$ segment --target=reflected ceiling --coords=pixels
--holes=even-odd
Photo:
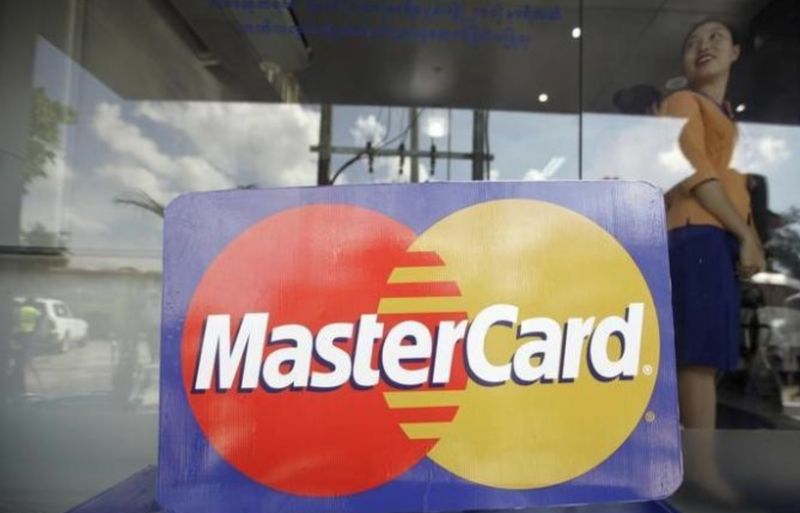
[[[322,10],[318,0],[294,0],[292,10],[220,8],[215,0],[165,0],[149,2],[99,1],[86,1],[85,36],[81,62],[122,96],[132,99],[279,101],[294,89],[302,102],[314,103],[436,106],[572,113],[580,111],[611,112],[614,91],[644,82],[663,89],[669,79],[680,75],[680,46],[691,24],[709,16],[726,19],[741,27],[750,28],[755,17],[774,1],[764,0],[587,0],[581,17],[578,0],[501,2],[511,12],[528,6],[557,13],[557,17],[531,16],[508,23],[474,17],[468,22],[400,14],[381,16],[364,8]],[[435,26],[456,29],[471,25],[503,32],[510,25],[512,32],[529,38],[529,43],[513,49],[498,43],[469,44],[462,41],[424,41],[417,37],[367,37],[320,34],[320,25],[339,27],[384,25],[388,34],[397,29],[411,30]],[[242,23],[297,24],[302,36],[241,31]],[[743,62],[739,75],[744,76],[731,93],[743,99],[754,93],[753,62]],[[465,12],[476,13],[499,2],[471,0],[460,2]],[[404,3],[397,0],[369,0],[374,9]],[[450,1],[418,0],[411,4],[448,5]],[[582,44],[572,33],[579,25],[582,30]],[[539,100],[542,93],[549,95],[546,104]],[[363,0],[341,0],[359,4]]]

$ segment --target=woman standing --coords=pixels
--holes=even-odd
[[[716,420],[716,375],[718,371],[733,370],[737,364],[740,327],[740,303],[738,278],[746,279],[765,268],[764,254],[751,220],[750,200],[745,177],[729,167],[738,133],[730,107],[725,100],[732,64],[738,60],[741,51],[730,28],[722,22],[711,20],[696,25],[685,40],[683,51],[683,63],[689,89],[676,92],[665,99],[661,107],[661,115],[686,119],[679,141],[681,150],[694,169],[694,173],[667,193],[665,197],[669,238],[681,422],[687,428],[714,428]]]

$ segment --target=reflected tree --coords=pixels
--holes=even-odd
[[[165,205],[154,198],[144,190],[136,189],[127,193],[116,196],[113,201],[116,204],[133,206],[145,210],[163,218],[164,214]],[[254,184],[249,184],[236,187],[240,190],[251,190],[259,188]]]
[[[69,107],[48,97],[44,89],[40,87],[34,90],[31,113],[31,125],[27,148],[27,159],[23,170],[25,187],[38,178],[45,178],[47,174],[47,166],[54,163],[61,138],[61,129],[63,125],[74,123],[76,119],[76,113]]]
[[[794,278],[800,278],[800,207],[792,207],[779,216],[780,220],[777,227],[773,228],[771,236],[766,246],[771,260],[781,268],[787,270]]]
[[[45,226],[37,222],[31,229],[22,231],[20,235],[22,244],[26,246],[46,248],[55,248],[64,247],[67,238],[65,233],[57,233],[46,229]]]
[[[129,193],[115,197],[113,201],[116,204],[127,205],[137,207],[145,210],[163,218],[164,214],[164,205],[155,199],[146,192],[140,189],[138,189]]]

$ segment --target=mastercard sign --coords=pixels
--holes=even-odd
[[[681,479],[669,280],[662,197],[646,184],[615,182],[514,183],[510,182],[313,188],[190,194],[173,201],[166,212],[160,432],[159,498],[162,508],[180,513],[267,512],[327,513],[429,512],[658,499],[672,494]]]

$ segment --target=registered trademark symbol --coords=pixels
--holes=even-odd
[[[643,374],[648,376],[653,374],[653,367],[650,365],[644,365],[642,369]]]
[[[644,417],[646,422],[651,423],[655,420],[656,416],[656,414],[652,411],[647,411]]]

